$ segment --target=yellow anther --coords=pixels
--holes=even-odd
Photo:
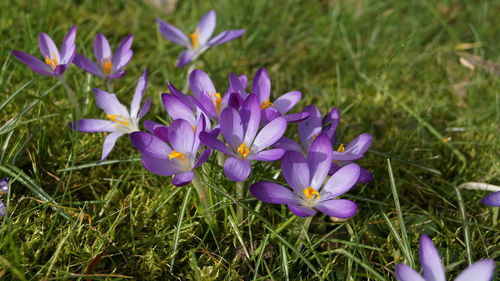
[[[319,135],[317,134],[316,134],[311,137],[312,141],[316,140],[314,139]]]
[[[248,144],[243,143],[238,147],[237,152],[244,158],[246,158],[250,153],[250,146],[246,145]]]
[[[106,115],[108,119],[116,123],[117,123],[116,126],[121,125],[125,126],[129,126],[130,124],[130,122],[124,117],[120,115],[117,115],[110,114]]]
[[[303,192],[307,199],[313,199],[315,195],[317,197],[315,198],[320,198],[320,193],[310,186],[304,189]]]
[[[45,62],[47,64],[54,70],[58,64],[58,61],[55,53],[53,53],[52,56],[53,58],[52,59],[47,56],[46,55]]]
[[[193,133],[194,132],[196,132],[197,127],[196,126],[192,126]]]
[[[272,104],[269,99],[266,99],[266,100],[262,102],[260,106],[261,110],[265,109],[271,106],[273,106],[273,102]]]
[[[340,145],[337,150],[338,152],[343,153],[345,150],[345,148],[343,144],[340,144]]]
[[[199,40],[199,29],[197,28],[194,33],[190,34],[189,36],[191,39],[191,44],[194,50],[195,49],[199,48],[200,45]]]
[[[220,114],[221,109],[222,105],[222,98],[220,93],[213,93],[209,95],[215,99],[213,100],[214,106],[218,114]]]
[[[187,158],[186,154],[173,150],[170,154],[166,155],[170,158],[168,159],[171,160],[175,158],[176,158],[184,162],[188,159]]]
[[[451,141],[453,139],[450,137],[446,137],[441,140],[446,143]]]
[[[113,65],[110,59],[108,58],[106,59],[102,59],[101,61],[101,65],[103,69],[104,74],[108,75],[111,74],[112,69]]]

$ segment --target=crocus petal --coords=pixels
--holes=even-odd
[[[363,183],[367,183],[372,181],[373,180],[373,176],[371,172],[369,170],[362,168],[360,168],[360,176],[359,174],[358,182]]]
[[[472,281],[470,280],[479,281],[489,281],[494,278],[495,266],[495,261],[490,259],[487,259],[476,262],[467,268],[459,275],[457,277],[454,281]]]
[[[168,126],[155,122],[153,121],[148,120],[144,121],[144,127],[152,134],[159,138],[163,141],[168,143]]]
[[[331,176],[321,191],[321,198],[326,200],[329,199],[334,198],[346,192],[352,188],[356,183],[359,177],[360,172],[360,168],[357,164],[353,163],[345,166],[341,168]]]
[[[298,124],[298,132],[301,143],[304,147],[308,148],[310,144],[313,137],[318,135],[321,131],[322,127],[321,112],[313,105],[309,105],[304,108],[302,112],[309,112],[310,114],[309,118],[299,123]]]
[[[290,122],[294,123],[295,122],[300,122],[308,118],[309,118],[310,114],[309,112],[299,112],[301,113],[297,113],[291,114],[283,115],[283,117],[286,121],[290,123]]]
[[[240,79],[236,74],[232,73],[230,73],[229,77],[230,87],[229,92],[236,92],[241,95],[242,95],[243,98],[246,98],[247,95],[245,89],[245,85],[242,84]]]
[[[169,145],[164,142],[159,138],[155,136],[145,132],[134,132],[130,134],[130,138],[131,142],[136,149],[140,151],[143,155],[147,155],[156,158],[166,160],[168,159],[168,154],[170,154],[172,150]]]
[[[315,210],[311,208],[299,205],[287,205],[287,206],[291,212],[295,215],[299,217],[308,217],[313,216],[317,213],[316,210]]]
[[[42,54],[44,58],[48,57],[52,59],[55,57],[59,63],[60,62],[61,62],[59,51],[54,42],[46,33],[42,32],[39,34],[38,41],[39,47]]]
[[[140,104],[145,91],[147,86],[147,74],[146,70],[144,70],[142,75],[137,84],[136,88],[131,105],[130,112],[130,116],[133,118],[137,116],[138,116],[138,112],[140,108]]]
[[[355,154],[364,154],[368,149],[371,145],[372,141],[372,137],[371,135],[367,133],[363,133],[350,142],[345,149],[345,152],[347,152]]]
[[[195,51],[189,50],[185,50],[183,51],[182,51],[178,58],[176,67],[180,68],[185,66],[186,65],[191,62],[197,53]]]
[[[250,159],[254,160],[263,161],[275,161],[281,159],[285,152],[287,152],[283,149],[279,148],[275,149],[266,150],[262,151],[256,154],[251,156]]]
[[[67,64],[72,62],[74,57],[75,57],[76,51],[76,46],[74,43],[76,36],[76,26],[72,26],[65,37],[62,44],[61,49],[61,59],[60,63],[63,64]]]
[[[167,160],[149,156],[144,154],[143,154],[141,159],[143,167],[149,171],[155,174],[165,176],[171,176],[181,171],[178,168],[175,164],[175,163]]]
[[[229,148],[223,143],[219,140],[217,139],[217,135],[206,132],[201,132],[200,135],[200,139],[203,144],[207,146],[217,150],[225,154],[230,156],[233,155],[233,154]]]
[[[182,172],[175,175],[174,176],[172,180],[172,184],[179,187],[182,186],[186,185],[191,182],[195,175],[194,174],[192,171],[184,171],[186,172]]]
[[[215,29],[216,21],[216,15],[215,11],[211,10],[212,11],[207,12],[200,20],[197,27],[198,29],[198,39],[201,46],[205,45],[210,37],[211,37]]]
[[[7,210],[5,205],[1,199],[0,200],[0,217],[5,217]]]
[[[111,132],[115,131],[115,123],[111,121],[107,120],[95,119],[82,119],[75,122],[70,123],[70,127],[75,130],[82,132]]]
[[[221,33],[211,39],[206,44],[212,46],[217,45],[236,39],[242,36],[245,32],[244,28],[239,30],[228,30]]]
[[[220,119],[220,123],[221,133],[226,141],[232,149],[234,151],[236,151],[243,141],[244,131],[243,125],[239,114],[233,107],[228,107],[221,111]],[[247,145],[251,145],[247,143]]]
[[[195,137],[192,126],[188,121],[181,119],[177,119],[172,122],[169,128],[169,140],[172,147],[175,151],[187,154],[191,153]]]
[[[12,54],[23,63],[29,67],[36,73],[47,76],[54,76],[53,70],[45,63],[31,55],[28,54],[20,51],[12,51]]]
[[[300,100],[302,95],[300,91],[291,91],[281,96],[273,102],[274,107],[282,114],[284,114],[287,112],[297,104]]]
[[[422,234],[420,239],[419,252],[419,257],[421,265],[423,270],[423,274],[426,281],[445,281],[445,275],[444,268],[441,261],[439,254],[435,246],[430,238],[426,234]]]
[[[122,77],[123,75],[124,77],[125,71],[123,70],[121,70],[118,72],[107,76],[106,78],[111,79],[118,79]]]
[[[331,217],[342,218],[349,218],[353,216],[357,211],[357,207],[355,203],[349,200],[343,199],[336,199],[332,200],[329,200],[316,203],[315,208],[327,215]]]
[[[104,76],[101,70],[94,62],[82,55],[78,54],[74,58],[73,62],[76,66],[82,69],[87,72],[92,74],[96,76],[104,77]]]
[[[244,128],[245,134],[243,142],[247,144],[251,144],[252,143],[259,128],[261,114],[260,105],[257,97],[255,94],[251,94],[245,101],[240,112],[241,120],[243,124]]]
[[[399,281],[426,281],[423,277],[414,270],[405,264],[397,264],[395,268],[395,274],[398,280]]]
[[[295,194],[289,189],[280,185],[270,182],[258,182],[249,187],[250,194],[256,198],[264,202],[272,204],[294,204],[294,205],[299,203],[299,199],[296,194]]]
[[[196,69],[191,72],[189,79],[190,87],[190,88],[194,96],[198,99],[199,99],[203,92],[209,93],[208,94],[208,95],[217,93],[216,92],[216,90],[211,80],[207,74],[201,70],[197,69]]]
[[[109,115],[119,115],[126,118],[130,116],[129,115],[127,108],[117,100],[116,94],[112,94],[97,88],[93,89],[95,95],[96,101],[96,105],[103,110]]]
[[[60,65],[62,64],[59,65],[58,64],[54,70],[54,74],[55,76],[59,76],[63,74],[67,67],[67,65],[65,64]]]
[[[257,153],[258,152],[272,145],[282,137],[286,129],[287,124],[284,118],[280,117],[275,119],[268,124],[259,132],[254,141],[253,144],[256,148]]]
[[[486,205],[496,207],[500,207],[500,191],[489,194],[480,200],[480,202]]]
[[[278,110],[271,107],[270,107],[263,109],[261,113],[261,126],[264,126],[275,119],[281,116],[281,115]]]
[[[284,156],[281,163],[282,174],[289,186],[293,188],[296,194],[302,194],[303,190],[309,186],[310,180],[310,175],[309,166],[307,165],[307,161],[301,153],[293,151],[288,151]]]
[[[186,105],[190,107],[192,111],[194,111],[198,108],[196,106],[192,101],[192,97],[185,94],[178,90],[172,83],[168,82],[167,85],[171,94],[175,96],[180,100]]]
[[[188,47],[190,46],[190,42],[187,36],[181,31],[172,25],[169,24],[165,22],[160,19],[156,19],[159,26],[160,31],[163,37],[164,37],[168,40],[176,44]]]
[[[194,169],[200,166],[207,161],[210,156],[212,150],[209,148],[207,149],[206,149],[202,152],[197,160],[194,165],[193,168]]]
[[[227,178],[232,181],[237,182],[247,179],[251,171],[251,161],[248,159],[242,159],[231,157],[230,157],[225,161],[224,166],[224,172]]]
[[[132,57],[134,51],[130,50],[130,49],[133,42],[134,36],[132,35],[128,35],[122,40],[117,48],[116,48],[115,52],[112,57],[112,63],[115,70],[120,69],[127,65]]]
[[[333,151],[332,158],[332,159],[336,161],[347,162],[355,161],[361,159],[365,155],[361,154],[356,154],[347,152],[343,152]]]
[[[271,83],[269,75],[266,69],[264,68],[260,68],[255,75],[252,85],[252,93],[255,93],[259,99],[260,103],[267,101],[269,101],[271,89]]]
[[[196,118],[193,112],[190,107],[185,104],[179,99],[176,96],[168,94],[162,94],[161,96],[164,107],[167,112],[173,120],[179,119],[183,119],[187,121],[191,124],[196,124]]]
[[[282,148],[288,151],[293,151],[302,153],[302,149],[301,146],[294,141],[288,138],[284,137],[281,137],[273,146],[275,147]]]
[[[219,120],[218,114],[214,106],[212,98],[206,92],[202,92],[197,98],[195,97],[192,98],[192,102],[204,113],[209,117],[215,120]]]
[[[147,98],[139,112],[137,118],[140,119],[148,113],[150,109],[151,105],[151,98]]]
[[[100,63],[104,60],[107,59],[111,59],[112,53],[111,54],[111,49],[109,43],[107,39],[103,34],[99,33],[98,33],[94,41],[94,51],[97,62]]]
[[[314,140],[308,152],[307,160],[311,175],[311,181],[310,186],[317,190],[322,186],[330,168],[332,161],[332,150],[331,143],[329,139],[325,134],[321,134]]]
[[[323,132],[324,132],[328,135],[332,142],[333,143],[337,142],[336,141],[336,130],[338,126],[339,122],[340,116],[339,110],[335,107],[324,117],[323,122],[323,128],[324,126]]]
[[[101,161],[105,160],[109,154],[112,150],[115,144],[117,139],[123,135],[125,133],[119,132],[113,132],[106,137],[104,142],[103,147],[101,159]]]

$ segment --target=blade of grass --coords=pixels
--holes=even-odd
[[[188,202],[190,199],[190,194],[193,188],[189,187],[188,189],[187,187],[186,193],[183,200],[179,215],[176,231],[174,236],[174,240],[172,258],[170,263],[170,267],[173,268],[175,262],[175,258],[177,254],[177,251],[179,239],[185,212],[187,207]]]

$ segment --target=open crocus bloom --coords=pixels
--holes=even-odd
[[[200,119],[195,129],[188,121],[181,119],[173,121],[168,130],[168,138],[170,145],[161,139],[153,135],[143,132],[135,132],[130,135],[132,143],[142,154],[142,165],[149,171],[155,174],[166,176],[173,176],[172,183],[177,186],[182,186],[191,182],[194,177],[193,169],[197,168],[209,158],[211,151],[210,149],[204,150],[198,158],[198,151],[200,144],[199,135],[204,129],[204,120]]]
[[[211,127],[210,124],[210,119],[197,107],[195,107],[195,112],[191,107],[187,105],[180,99],[176,95],[164,93],[161,96],[164,107],[167,112],[172,119],[172,120],[183,119],[189,122],[194,129],[197,125],[200,118],[205,119],[206,128],[208,131]]]
[[[495,192],[491,193],[483,198],[482,198],[480,202],[486,205],[496,207],[500,207],[500,191]]]
[[[350,218],[356,213],[357,207],[355,203],[349,200],[343,199],[337,199],[337,197],[348,191],[355,185],[359,175],[359,166],[356,164],[349,164],[342,168],[338,171],[325,182],[331,162],[332,150],[330,141],[325,134],[320,134],[313,142],[309,150],[306,158],[300,153],[293,151],[288,151],[282,159],[282,174],[288,184],[292,190],[278,184],[270,182],[257,182],[249,188],[251,194],[256,198],[264,202],[272,204],[286,204],[292,213],[300,217],[305,217],[314,216],[319,211],[331,217],[344,218]]]
[[[29,54],[16,50],[11,52],[14,56],[29,67],[36,73],[46,76],[59,76],[63,74],[68,66],[74,59],[76,52],[76,46],[74,42],[76,35],[76,26],[72,26],[63,41],[60,51],[56,46],[52,39],[45,33],[40,33],[38,39],[40,51],[43,57],[43,61]]]
[[[123,69],[131,60],[133,53],[131,47],[133,40],[133,35],[129,35],[124,38],[116,49],[114,54],[112,52],[109,43],[105,36],[99,33],[96,36],[94,43],[94,51],[97,64],[83,55],[77,54],[73,62],[76,65],[89,73],[103,78],[114,79],[122,77],[125,73]]]
[[[211,39],[211,37],[215,29],[216,23],[216,13],[212,10],[207,13],[202,17],[193,33],[187,35],[183,32],[175,27],[159,19],[157,21],[162,36],[168,40],[176,44],[181,45],[187,48],[187,50],[183,51],[180,55],[177,62],[177,67],[182,67],[194,60],[210,47],[217,45],[236,39],[244,34],[245,30],[241,29],[237,30],[226,30]]]
[[[8,193],[9,187],[9,182],[10,178],[5,178],[0,180],[0,196],[4,194]],[[5,217],[7,209],[1,198],[0,199],[0,215],[1,217]]]
[[[107,157],[113,148],[117,139],[123,135],[132,133],[139,130],[139,120],[149,111],[152,99],[148,98],[141,109],[140,104],[147,85],[147,74],[145,70],[138,82],[131,105],[130,111],[122,104],[120,103],[115,94],[112,94],[97,88],[93,89],[96,100],[96,105],[104,111],[108,120],[94,119],[82,119],[71,124],[71,127],[81,132],[112,132],[105,139],[102,153],[101,162]]]
[[[203,144],[220,151],[230,157],[224,162],[224,174],[232,181],[243,181],[248,177],[251,171],[251,160],[270,161],[274,161],[279,159],[284,155],[285,149],[265,149],[274,144],[284,134],[287,124],[284,118],[280,117],[273,120],[258,132],[261,114],[260,107],[256,96],[253,94],[246,99],[239,113],[234,107],[228,107],[222,110],[220,117],[220,127],[221,133],[228,146],[218,140],[216,135],[203,132],[199,135]]]
[[[419,256],[423,271],[423,277],[414,270],[405,264],[396,264],[395,275],[399,281],[446,281],[445,271],[438,252],[432,241],[425,233],[421,235],[419,249]],[[473,264],[464,270],[454,281],[489,281],[493,278],[495,269],[495,262],[490,259],[484,259]]]
[[[309,112],[304,112],[293,114],[285,114],[289,111],[300,101],[302,95],[300,91],[291,91],[281,96],[272,102],[270,98],[271,90],[271,83],[269,75],[265,68],[260,68],[255,75],[252,85],[252,93],[257,95],[262,112],[262,119],[263,125],[278,117],[283,116],[287,122],[299,122],[309,117]],[[246,87],[246,76],[237,76],[234,74],[230,74],[230,88],[239,94],[244,99],[248,96],[245,89]]]

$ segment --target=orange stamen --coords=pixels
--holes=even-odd
[[[246,158],[250,153],[250,148],[247,144],[243,143],[238,147],[237,152],[244,158]]]
[[[272,104],[269,99],[266,99],[266,100],[262,102],[260,106],[261,110],[265,109],[271,106],[273,106],[273,102]]]
[[[320,198],[320,193],[310,186],[304,189],[303,192],[307,199],[313,199],[315,195],[317,197],[315,198]]]
[[[171,160],[175,158],[176,158],[184,162],[188,159],[187,158],[186,154],[173,150],[170,154],[166,155],[170,158],[168,159]]]
[[[103,69],[104,74],[108,75],[112,73],[111,72],[113,67],[113,65],[109,58],[105,59],[102,59],[101,61],[101,65]]]
[[[200,45],[199,40],[199,29],[197,28],[194,33],[190,34],[189,36],[191,39],[191,44],[193,48],[194,49],[198,49]]]
[[[129,126],[130,124],[128,120],[124,117],[120,115],[115,115],[110,114],[106,115],[108,119],[109,119],[114,122],[117,123],[116,126],[121,125],[125,126]]]

